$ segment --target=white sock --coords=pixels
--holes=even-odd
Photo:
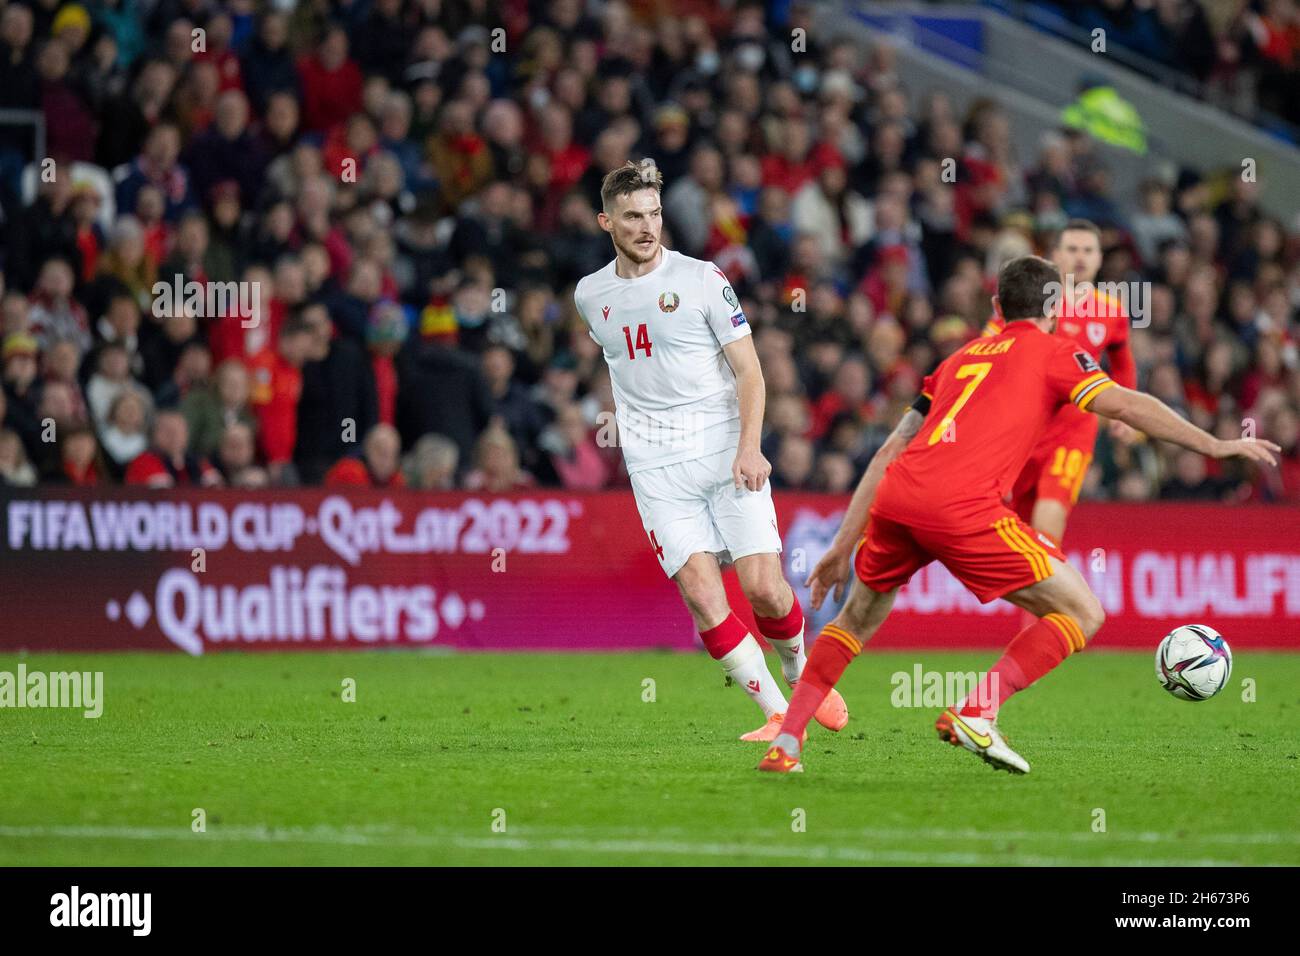
[[[747,634],[740,644],[718,660],[728,677],[740,685],[762,710],[765,717],[786,712],[786,701],[776,680],[772,676],[761,648],[752,635]]]
[[[793,687],[797,682],[806,663],[806,656],[804,644],[804,627],[795,637],[788,639],[765,638],[775,649],[780,657],[783,675],[788,683]]]

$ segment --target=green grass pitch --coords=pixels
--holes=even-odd
[[[969,671],[988,667],[996,653],[865,653],[840,684],[854,716],[838,736],[814,727],[802,775],[768,776],[753,771],[764,747],[734,739],[758,724],[757,711],[702,654],[443,655],[397,652],[214,655],[203,659],[148,654],[0,656],[0,670],[103,670],[105,711],[98,720],[68,710],[0,709],[0,864],[435,864],[749,864],[1300,864],[1300,655],[1238,653],[1229,687],[1209,703],[1178,702],[1158,687],[1149,654],[1097,652],[1073,658],[1004,708],[1000,725],[1034,767],[1026,778],[993,772],[970,754],[936,741],[933,708],[894,707],[891,675],[913,669]],[[1255,680],[1255,702],[1242,701],[1244,678]],[[356,702],[344,701],[344,678],[356,680]],[[205,813],[206,833],[191,828],[195,809]]]

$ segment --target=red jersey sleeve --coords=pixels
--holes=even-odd
[[[1113,319],[1111,331],[1106,350],[1111,376],[1115,383],[1130,389],[1136,388],[1136,365],[1132,355],[1129,339],[1129,320],[1126,314],[1122,313]]]
[[[1093,356],[1073,341],[1062,341],[1049,358],[1047,365],[1047,381],[1050,389],[1062,402],[1069,401],[1082,410],[1086,409],[1099,393],[1117,384],[1099,366]]]

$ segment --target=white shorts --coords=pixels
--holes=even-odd
[[[635,498],[649,542],[667,576],[672,578],[695,552],[713,553],[724,563],[757,553],[781,553],[782,547],[769,480],[760,491],[736,490],[731,471],[736,452],[734,447],[709,456],[634,473],[630,476]]]

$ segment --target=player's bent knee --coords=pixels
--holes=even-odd
[[[755,613],[764,617],[781,617],[790,610],[790,589],[783,579],[778,576],[774,579],[765,579],[758,581],[742,582],[742,589]]]
[[[1086,639],[1091,639],[1101,628],[1105,621],[1105,612],[1096,596],[1090,593],[1087,597],[1074,612],[1074,616]]]
[[[1083,633],[1083,640],[1090,640],[1106,621],[1106,613],[1096,595],[1090,591],[1082,594],[1078,594],[1062,608],[1063,613],[1070,615]]]

